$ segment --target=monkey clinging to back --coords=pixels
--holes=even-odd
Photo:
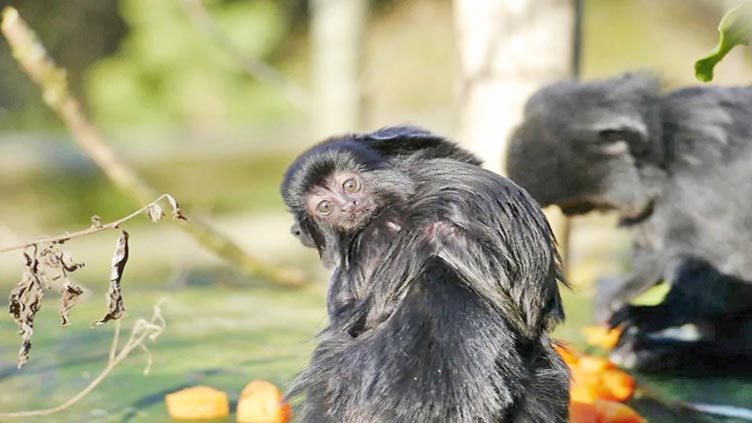
[[[289,396],[300,396],[303,400],[297,414],[299,421],[310,423],[397,423],[430,422],[475,423],[567,422],[568,379],[565,367],[552,348],[548,332],[564,318],[557,285],[561,278],[554,238],[541,211],[523,190],[502,177],[480,168],[476,158],[447,141],[418,128],[400,127],[330,139],[307,150],[289,166],[282,185],[282,195],[295,219],[294,229],[302,242],[316,247],[324,263],[334,268],[328,303],[330,318],[308,367],[297,379]]]

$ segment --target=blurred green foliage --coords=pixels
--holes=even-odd
[[[723,17],[718,27],[719,35],[719,39],[718,43],[710,53],[695,63],[695,74],[698,80],[705,82],[710,82],[713,78],[713,72],[716,65],[735,47],[739,45],[748,45],[752,36],[752,22],[749,21],[752,16],[752,1],[748,0],[742,4],[726,13]]]
[[[126,28],[117,11],[117,0],[78,0],[74,2],[41,0],[16,0],[11,3],[36,32],[56,61],[68,71],[68,82],[74,92],[80,92],[83,83],[82,78],[83,71],[94,62],[116,50],[119,42],[126,32]],[[43,103],[38,89],[18,67],[4,39],[0,41],[0,129],[19,129],[60,127],[61,123]]]
[[[231,123],[255,121],[266,121],[285,115],[288,105],[277,89],[253,80],[229,57],[193,26],[182,10],[177,0],[155,1],[147,0],[121,0],[120,14],[130,28],[117,53],[98,62],[87,71],[86,93],[96,120],[108,127],[117,127],[159,124],[185,124],[191,126],[221,127]],[[210,6],[210,13],[235,47],[250,57],[267,58],[283,41],[288,30],[282,2],[258,0],[249,2],[215,1]]]

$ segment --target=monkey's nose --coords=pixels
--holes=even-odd
[[[341,208],[342,213],[351,213],[356,210],[357,206],[358,206],[358,202],[357,200],[353,200],[344,204]]]

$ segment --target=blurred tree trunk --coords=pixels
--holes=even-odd
[[[461,76],[459,141],[466,147],[480,155],[490,170],[503,173],[507,143],[512,131],[521,121],[524,105],[532,93],[547,83],[576,76],[579,62],[579,24],[577,17],[581,3],[577,0],[454,0],[456,34],[458,42]],[[563,257],[567,263],[569,224],[558,210],[546,210],[560,243]]]
[[[314,97],[312,105],[312,124],[313,134],[316,140],[322,139],[338,133],[353,131],[359,128],[362,118],[361,74],[364,45],[364,36],[368,4],[368,0],[311,0],[311,13],[312,67],[314,91]]]
[[[512,129],[520,122],[524,105],[532,93],[546,83],[571,77],[574,40],[575,16],[575,0],[454,0],[455,22],[461,70],[461,100],[459,140],[467,147],[481,156],[490,170],[501,171],[507,139]]]

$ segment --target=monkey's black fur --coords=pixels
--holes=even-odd
[[[752,199],[752,88],[695,87],[661,94],[657,80],[645,74],[628,74],[608,80],[590,83],[562,82],[542,89],[528,101],[523,122],[511,139],[507,161],[510,178],[525,188],[543,206],[556,203],[567,214],[583,213],[593,209],[614,210],[621,216],[621,225],[632,231],[634,248],[634,273],[598,297],[597,317],[630,326],[616,355],[622,363],[646,370],[685,370],[688,362],[677,363],[677,357],[685,356],[726,367],[717,358],[746,356],[746,364],[752,362]],[[632,298],[663,279],[672,287],[664,302],[655,307],[627,305]],[[698,342],[679,342],[656,336],[658,331],[688,323],[696,324],[701,335]]]
[[[324,142],[303,153],[287,170],[282,187],[283,198],[303,230],[311,235],[324,261],[334,267],[329,296],[330,323],[321,336],[309,366],[298,378],[289,395],[305,397],[296,415],[305,423],[397,423],[430,422],[475,423],[567,422],[568,382],[566,368],[553,350],[548,331],[564,318],[557,285],[561,278],[553,236],[542,212],[524,191],[504,178],[477,167],[477,161],[447,141],[412,127],[376,132],[403,131],[407,135],[385,141],[383,149],[373,149],[358,141],[374,134],[347,136]],[[305,213],[304,201],[312,186],[334,171],[358,172],[377,193],[382,206],[362,229],[348,234],[320,224]],[[434,143],[442,149],[425,149]]]

